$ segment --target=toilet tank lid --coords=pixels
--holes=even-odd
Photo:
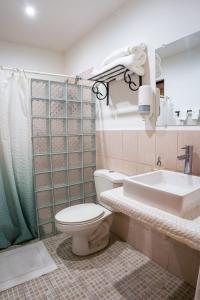
[[[99,169],[101,170],[96,170],[94,173],[94,177],[101,177],[105,178],[109,180],[113,183],[123,183],[123,181],[127,176],[123,174],[110,170],[104,169]]]

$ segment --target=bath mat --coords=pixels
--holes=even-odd
[[[57,269],[57,267],[43,243],[44,242],[40,241],[25,246],[19,247],[15,249],[6,251],[0,254],[0,291],[2,291],[43,275]]]

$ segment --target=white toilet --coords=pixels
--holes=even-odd
[[[59,231],[67,233],[72,236],[72,252],[77,255],[82,256],[91,254],[100,250],[106,247],[109,241],[109,235],[110,227],[112,223],[113,216],[111,211],[100,204],[95,204],[91,203],[87,203],[85,204],[75,205],[62,210],[55,215],[55,219],[56,225]],[[125,175],[115,172],[107,170],[101,169],[103,170],[96,170],[94,173],[95,184],[97,196],[98,203],[99,203],[100,199],[100,193],[104,191],[109,190],[121,186],[123,182]]]

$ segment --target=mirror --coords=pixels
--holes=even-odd
[[[200,32],[198,32],[157,49],[156,50],[156,84],[160,91],[160,115],[157,122],[157,126],[179,126],[200,125]]]

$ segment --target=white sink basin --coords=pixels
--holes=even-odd
[[[181,173],[162,170],[157,171],[130,177],[124,180],[124,196],[137,200],[143,203],[160,209],[175,215],[185,218],[191,219],[195,217],[199,216],[200,208],[200,177],[190,175],[186,175]]]

